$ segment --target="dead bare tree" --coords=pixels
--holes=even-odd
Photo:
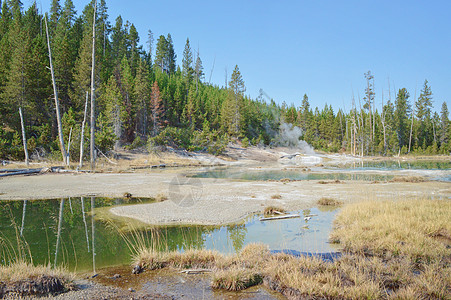
[[[381,124],[383,128],[383,132],[384,146],[384,155],[386,152],[386,127],[385,118],[384,101],[384,97],[383,88],[382,90],[382,102],[381,119]]]
[[[28,168],[29,164],[29,157],[27,147],[27,142],[25,133],[25,129],[24,124],[22,110],[20,106],[19,108],[19,112],[21,124],[22,134],[23,145],[25,157],[25,162]]]
[[[87,112],[87,106],[89,97],[89,93],[87,90],[86,94],[86,98],[84,112],[84,117],[82,123],[81,130],[80,149],[80,153],[79,168],[81,169],[83,165],[83,161],[84,143],[84,132],[86,120]]]
[[[412,117],[410,133],[409,140],[409,144],[408,153],[410,153],[411,147],[412,137],[413,131],[414,115],[415,115],[414,112],[415,112],[413,108],[412,109]],[[416,101],[416,89],[415,87],[414,101]]]
[[[96,18],[96,14],[97,0],[94,3],[93,25],[92,48],[92,55],[91,90],[91,122],[90,126],[91,126],[90,130],[91,134],[90,141],[90,151],[91,169],[95,169],[95,38],[96,40],[95,32]]]
[[[49,56],[50,68],[54,93],[55,106],[56,112],[59,139],[61,152],[63,158],[63,162],[66,166],[67,164],[67,155],[64,142],[62,129],[61,114],[60,116],[59,102],[55,79],[53,66],[52,61],[50,42],[48,30],[47,20],[47,16],[46,15],[44,19],[45,23],[47,39],[47,43]]]

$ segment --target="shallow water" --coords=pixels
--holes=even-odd
[[[385,160],[383,161],[363,161],[341,164],[331,168],[349,169],[354,170],[403,170],[451,170],[451,161],[441,160],[437,161],[431,160],[402,161],[392,160]]]
[[[30,253],[35,264],[66,265],[70,270],[85,271],[111,266],[127,264],[131,263],[131,252],[117,228],[109,223],[92,217],[96,212],[95,208],[137,203],[151,202],[151,199],[126,199],[92,198],[79,198],[26,201],[0,201],[0,264],[7,264],[21,253],[28,258]],[[243,225],[234,225],[217,227],[197,226],[184,226],[156,227],[133,234],[124,235],[132,240],[137,236],[142,236],[147,246],[153,246],[163,250],[182,250],[191,248],[198,249],[215,249],[223,253],[237,253],[247,244],[257,242],[268,244],[271,250],[289,249],[304,252],[327,252],[336,251],[328,242],[328,237],[336,211],[324,211],[315,208],[298,212],[301,218],[262,222],[257,214],[248,218]],[[17,237],[23,242],[19,243],[25,251],[18,251]],[[317,215],[308,220],[304,220],[304,216],[310,214]]]
[[[269,169],[255,170],[257,169],[244,171],[240,168],[211,168],[209,170],[189,175],[196,178],[223,178],[245,180],[257,181],[289,179],[292,180],[352,180],[375,181],[387,181],[392,179],[394,175],[355,173],[331,172],[327,173],[307,172],[300,169],[274,170]]]

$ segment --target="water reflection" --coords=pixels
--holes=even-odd
[[[385,181],[390,180],[394,177],[392,175],[355,173],[350,173],[332,172],[326,173],[306,172],[301,169],[275,170],[255,170],[243,172],[242,168],[213,168],[209,170],[190,175],[195,178],[223,178],[245,180],[256,181],[279,180],[287,178],[293,180],[352,180],[375,181]]]
[[[248,243],[261,242],[269,245],[272,250],[288,249],[311,252],[327,252],[334,251],[327,242],[332,220],[335,212],[324,212],[314,209],[297,212],[303,216],[313,216],[308,222],[302,218],[263,222],[259,220],[260,216],[249,217],[244,224],[218,227],[192,226],[153,227],[136,232],[120,234],[118,227],[104,220],[101,212],[111,206],[146,202],[150,199],[115,199],[91,197],[89,202],[82,198],[28,201],[0,201],[0,226],[1,238],[10,242],[7,247],[24,247],[23,245],[13,246],[18,236],[25,241],[26,246],[31,254],[33,263],[47,265],[66,265],[70,270],[95,272],[100,267],[128,264],[131,258],[131,254],[124,237],[136,244],[140,243],[138,235],[142,237],[141,241],[148,247],[166,251],[171,250],[183,251],[187,249],[215,249],[223,253],[237,253]],[[4,242],[0,247],[0,253],[12,253],[18,249],[5,249]],[[2,255],[2,264],[10,262],[13,258]]]

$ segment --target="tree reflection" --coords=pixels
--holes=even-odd
[[[227,232],[228,230],[229,237],[232,241],[233,246],[235,250],[235,252],[239,252],[243,247],[245,238],[247,233],[247,229],[245,225],[241,224],[242,225],[231,225],[227,227]]]

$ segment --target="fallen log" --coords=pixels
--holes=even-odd
[[[41,168],[39,169],[28,169],[20,170],[13,172],[9,172],[1,174],[0,173],[0,177],[14,176],[17,175],[25,175],[29,174],[40,173],[42,169]]]
[[[19,175],[26,175],[39,173],[56,172],[60,172],[65,168],[61,167],[54,167],[48,168],[44,167],[44,168],[24,169],[13,169],[13,171],[11,171],[3,169],[0,175],[0,177],[14,176]]]
[[[298,218],[301,216],[297,214],[290,214],[292,215],[287,215],[271,217],[261,218],[260,221],[276,220],[292,218]]]
[[[186,270],[183,270],[179,273],[194,274],[200,274],[212,272],[212,270],[206,269],[190,269]]]

